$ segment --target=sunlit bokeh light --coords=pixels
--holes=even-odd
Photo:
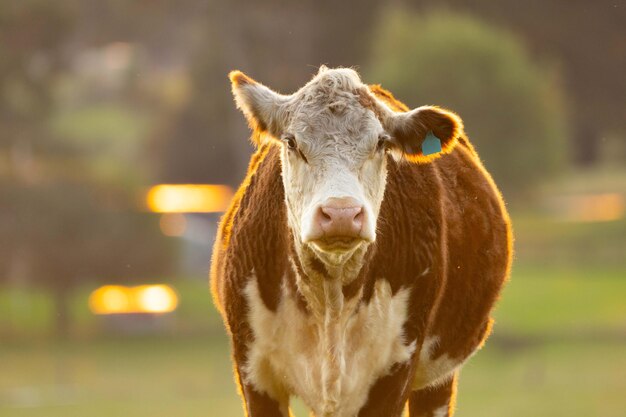
[[[108,285],[99,288],[92,292],[89,298],[89,304],[91,311],[95,314],[108,314],[127,313],[131,306],[128,289],[127,287],[121,286]]]
[[[129,287],[118,285],[107,285],[97,289],[90,294],[89,301],[89,306],[92,313],[100,315],[115,314],[142,313],[166,313],[174,311],[178,305],[178,297],[176,293],[170,286],[164,285],[145,285],[133,287]]]
[[[184,235],[187,228],[187,220],[184,214],[180,213],[165,213],[161,215],[159,226],[161,230],[164,235],[172,237],[178,237]]]
[[[233,191],[230,187],[223,185],[197,184],[162,184],[154,186],[148,191],[146,199],[147,205],[150,211],[161,213],[197,213],[222,212],[226,210],[230,201],[233,196]]]
[[[176,309],[178,302],[178,297],[171,287],[164,285],[151,285],[147,286],[143,286],[134,288],[138,310],[151,313],[165,313],[173,311]]]

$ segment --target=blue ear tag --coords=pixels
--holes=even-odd
[[[432,131],[429,131],[426,136],[422,144],[422,152],[425,157],[432,154],[438,153],[442,151],[442,147],[440,139],[434,135]]]

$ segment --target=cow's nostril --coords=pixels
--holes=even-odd
[[[359,224],[359,225],[363,223],[364,213],[362,207],[361,209],[355,216],[353,220],[355,223]]]
[[[331,213],[327,212],[326,208],[322,207],[321,208],[321,215],[323,220],[328,221],[332,221]]]

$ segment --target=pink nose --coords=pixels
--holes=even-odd
[[[330,198],[323,203],[317,210],[315,217],[315,222],[324,237],[345,237],[356,238],[360,236],[364,220],[364,211],[362,205],[352,198]]]

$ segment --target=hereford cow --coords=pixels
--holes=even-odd
[[[248,173],[223,219],[215,245],[211,270],[213,296],[231,337],[236,376],[248,417],[288,417],[290,396],[299,396],[317,417],[400,416],[408,402],[409,416],[451,416],[454,408],[455,386],[460,366],[483,344],[491,328],[490,312],[509,271],[512,251],[510,223],[500,193],[465,135],[460,117],[449,111],[431,105],[410,110],[381,87],[364,85],[355,70],[322,68],[310,82],[292,95],[281,95],[237,71],[230,73],[235,100],[250,124],[257,149],[250,162]]]

